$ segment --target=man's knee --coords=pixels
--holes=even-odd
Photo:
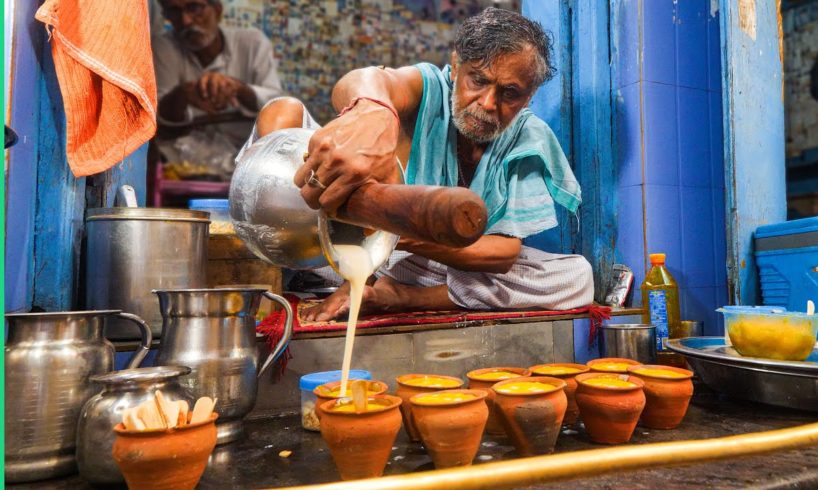
[[[273,131],[288,128],[298,128],[302,127],[304,112],[304,104],[299,100],[292,97],[281,97],[268,104],[260,111],[257,122],[257,129],[260,138]]]

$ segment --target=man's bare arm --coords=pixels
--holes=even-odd
[[[422,97],[423,83],[420,71],[414,67],[390,68],[368,67],[354,70],[340,79],[335,86],[332,93],[332,102],[335,109],[339,112],[349,104],[357,97],[369,97],[389,103],[394,107],[402,119],[415,113]]]
[[[398,249],[414,253],[460,270],[467,271],[497,273],[507,273],[516,261],[523,245],[519,238],[496,235],[485,235],[468,247],[462,248],[454,248],[441,245],[402,238],[398,244]]]
[[[395,152],[398,144],[401,120],[416,110],[422,96],[422,79],[418,69],[411,67],[389,70],[371,67],[353,71],[342,78],[333,90],[333,105],[340,110],[348,108],[345,113],[314,133],[310,141],[308,157],[304,164],[295,174],[294,183],[301,188],[301,194],[308,205],[315,209],[321,208],[331,214],[359,187],[368,182],[395,183],[399,181],[399,171],[395,163]],[[309,177],[314,175],[322,186],[304,185]],[[392,109],[397,110],[397,119]]]

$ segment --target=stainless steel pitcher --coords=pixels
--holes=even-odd
[[[163,335],[156,361],[156,365],[181,365],[190,367],[193,371],[180,379],[181,385],[189,390],[195,398],[206,396],[218,399],[215,410],[220,415],[217,424],[217,445],[236,440],[243,435],[242,419],[254,408],[257,391],[257,379],[268,365],[282,354],[292,335],[292,310],[286,299],[262,289],[237,288],[233,289],[190,289],[156,290],[163,319]],[[255,316],[262,296],[280,304],[286,312],[284,331],[281,339],[257,372],[258,357]]]
[[[120,483],[125,481],[112,455],[112,450],[115,439],[114,426],[122,421],[122,416],[125,409],[135,407],[147,400],[152,400],[159,389],[168,400],[184,400],[191,404],[195,401],[189,392],[180,386],[178,377],[191,373],[190,368],[183,366],[158,366],[154,367],[121,370],[91,377],[91,381],[103,390],[85,402],[79,418],[77,432],[77,464],[81,476],[91,484],[106,485]]]
[[[25,482],[61,476],[76,471],[75,451],[77,422],[83,404],[97,392],[89,380],[89,376],[110,372],[114,368],[115,348],[102,334],[106,319],[119,318],[136,323],[141,332],[141,344],[128,363],[128,367],[137,367],[147,354],[152,338],[149,326],[139,317],[116,310],[7,314],[8,334],[5,350],[5,476],[6,482]]]
[[[275,265],[292,269],[311,269],[335,264],[333,244],[350,244],[362,246],[369,251],[373,266],[379,267],[388,259],[399,239],[397,235],[383,231],[367,232],[364,228],[328,218],[324,213],[312,209],[306,204],[293,180],[295,173],[303,163],[303,156],[314,130],[295,128],[272,132],[257,141],[238,156],[236,169],[232,177],[229,196],[230,216],[237,234],[255,255]]]

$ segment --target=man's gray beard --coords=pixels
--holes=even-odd
[[[211,45],[218,34],[218,30],[214,30],[209,37],[203,37],[203,41],[201,43],[193,44],[190,43],[186,35],[186,31],[191,31],[206,35],[206,34],[202,29],[192,26],[180,32],[177,37],[182,45],[191,51],[197,52]]]
[[[471,130],[465,118],[466,114],[466,110],[458,105],[457,88],[457,79],[455,81],[451,96],[452,108],[452,119],[457,130],[468,139],[478,143],[489,143],[498,137],[505,128],[500,125],[499,121],[491,121],[497,123],[496,129],[488,134],[478,133]],[[472,116],[482,120],[481,115],[470,112]]]

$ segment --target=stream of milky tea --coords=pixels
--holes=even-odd
[[[340,275],[350,283],[350,292],[349,297],[350,307],[345,342],[340,393],[346,394],[356,327],[364,288],[368,277],[374,272],[372,262],[368,252],[363,247],[356,245],[333,245],[337,255],[338,271]]]

